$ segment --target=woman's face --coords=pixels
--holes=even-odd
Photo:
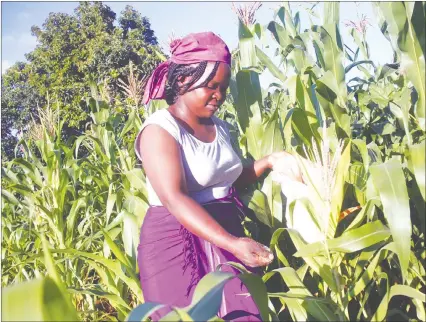
[[[189,91],[179,97],[179,100],[196,116],[200,118],[209,118],[216,112],[225,99],[227,89],[229,85],[229,81],[231,74],[230,67],[225,63],[220,62],[217,70],[211,81],[204,87],[197,88],[193,90],[189,89]],[[213,70],[215,63],[209,62],[203,75],[192,87],[193,88],[204,82]]]

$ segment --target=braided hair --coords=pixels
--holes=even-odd
[[[178,97],[179,96],[185,94],[188,90],[192,86],[202,77],[206,69],[207,65],[207,61],[203,61],[194,67],[189,65],[181,64],[170,63],[165,91],[165,97],[167,104],[171,105],[175,103]],[[206,79],[199,85],[191,89],[192,90],[197,88],[204,87],[212,80],[215,75],[219,65],[219,62],[215,62],[215,65],[213,69]],[[184,85],[179,84],[179,79],[182,77],[191,77],[190,81]]]

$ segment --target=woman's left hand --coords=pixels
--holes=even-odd
[[[284,151],[274,152],[268,156],[268,162],[270,169],[279,172],[283,173],[291,179],[296,181],[303,182],[302,173],[298,163],[296,157],[289,153]]]

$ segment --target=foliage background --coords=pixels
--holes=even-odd
[[[248,235],[271,246],[277,257],[261,277],[245,273],[240,276],[257,302],[264,320],[425,320],[424,301],[425,284],[424,215],[425,204],[424,39],[425,6],[423,2],[409,3],[373,3],[381,29],[394,48],[394,61],[379,67],[371,62],[365,36],[366,22],[356,20],[349,28],[357,47],[351,48],[342,43],[339,27],[339,3],[324,4],[323,23],[301,31],[298,12],[292,12],[287,2],[278,8],[271,22],[266,27],[252,21],[257,7],[234,8],[239,17],[239,46],[233,53],[233,75],[228,98],[219,115],[235,126],[234,142],[244,158],[250,159],[283,149],[294,152],[322,166],[328,179],[321,182],[309,179],[308,186],[315,194],[287,205],[280,186],[268,176],[246,190],[242,197],[246,204],[255,211],[257,219],[244,222]],[[136,254],[139,228],[148,205],[143,172],[134,155],[132,139],[146,116],[165,106],[161,100],[142,110],[139,101],[144,71],[135,69],[126,62],[130,72],[123,71],[117,91],[125,100],[112,100],[102,81],[93,82],[88,75],[85,100],[77,100],[89,117],[80,133],[65,135],[68,120],[61,116],[66,99],[40,94],[45,100],[18,146],[20,152],[2,166],[2,285],[15,285],[4,289],[10,301],[1,303],[8,318],[28,319],[25,314],[43,319],[68,317],[76,309],[82,319],[140,320],[156,306],[144,302],[137,275]],[[197,287],[197,295],[190,307],[172,312],[168,318],[178,320],[220,320],[215,316],[224,283],[232,277],[218,271],[205,277]],[[327,241],[307,244],[298,231],[288,228],[287,217],[299,206],[304,206]],[[46,20],[62,18],[67,29],[83,17],[95,17],[94,21],[107,30],[112,17],[105,5],[81,5],[76,14],[77,19],[52,15]],[[26,310],[11,310],[17,305],[12,300],[31,289],[40,294]],[[70,72],[63,64],[64,73],[54,73],[42,81],[37,73],[32,75],[47,86]],[[276,83],[260,85],[259,76],[266,68],[276,77]],[[364,76],[348,80],[346,75],[353,68],[359,69]],[[276,58],[267,57],[263,46],[276,46]],[[142,21],[130,8],[126,16],[131,21]],[[55,311],[57,300],[64,310]],[[63,301],[57,299],[53,294],[63,294]],[[90,75],[91,65],[87,63],[85,71]],[[114,69],[98,67],[106,73]],[[98,34],[89,27],[85,32]],[[45,52],[38,48],[39,59]],[[352,62],[344,65],[344,57]],[[126,29],[115,31],[122,35]]]
[[[127,77],[129,73],[129,63],[133,63],[135,70],[141,74],[146,75],[159,63],[160,59],[156,53],[160,51],[157,40],[147,18],[128,5],[118,16],[107,5],[100,2],[81,2],[72,15],[61,13],[51,13],[41,27],[35,26],[31,28],[32,35],[37,37],[37,47],[25,56],[28,62],[18,62],[2,76],[2,152],[3,160],[14,158],[14,151],[17,141],[16,136],[12,134],[12,130],[28,132],[28,125],[32,118],[37,118],[37,107],[44,107],[48,102],[59,109],[61,119],[65,120],[63,134],[66,138],[84,132],[86,123],[90,120],[89,112],[82,100],[85,96],[90,95],[90,86],[94,83],[106,94],[106,100],[120,110],[125,110],[129,103],[120,89],[119,79]]]

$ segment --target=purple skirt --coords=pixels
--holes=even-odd
[[[191,233],[179,223],[175,217],[164,207],[149,207],[141,228],[140,241],[138,248],[138,261],[142,291],[146,302],[154,302],[177,307],[184,307],[190,304],[195,287],[199,280],[208,273],[214,271],[218,264],[230,261],[241,263],[237,258],[230,253],[202,239]],[[251,297],[243,294],[249,292],[239,279],[235,278],[231,280],[225,285],[222,303],[218,316],[227,321],[261,321],[259,310]],[[245,237],[244,230],[241,223],[243,217],[242,207],[233,201],[220,200],[203,206],[215,220],[231,234],[238,237]],[[171,308],[165,307],[152,314],[151,317],[155,322],[169,312]],[[237,274],[240,272],[225,264],[220,270]],[[246,267],[252,272],[257,272],[257,270]]]

